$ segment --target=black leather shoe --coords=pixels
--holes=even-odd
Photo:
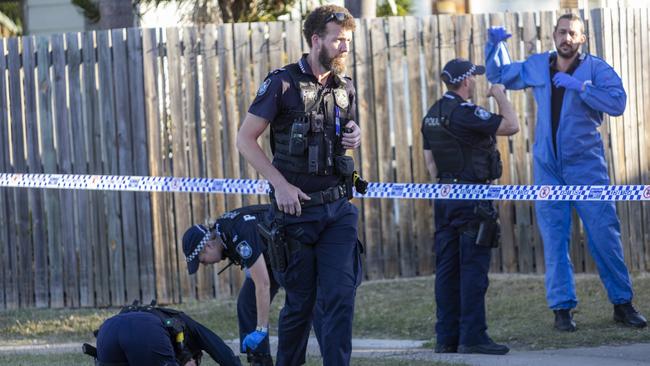
[[[554,328],[560,331],[572,332],[577,330],[576,324],[572,318],[571,309],[561,309],[557,310],[553,310],[555,317]]]
[[[630,327],[642,328],[647,326],[647,320],[635,309],[631,303],[626,303],[624,304],[614,305],[614,320],[623,324]]]
[[[453,345],[437,344],[435,347],[435,353],[457,353],[458,346],[457,345]]]
[[[498,344],[490,339],[488,343],[470,346],[462,345],[458,346],[458,353],[469,354],[480,354],[499,355],[503,355],[509,352],[509,348],[505,345]]]

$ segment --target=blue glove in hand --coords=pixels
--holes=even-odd
[[[502,41],[506,40],[512,36],[504,27],[500,26],[496,26],[494,27],[490,27],[488,30],[488,40],[490,43],[497,44]]]
[[[243,351],[245,352],[249,349],[254,352],[262,342],[268,335],[268,332],[256,330],[256,331],[252,332],[245,337],[242,344]]]
[[[568,74],[563,72],[557,72],[553,78],[553,82],[556,88],[560,88],[558,87],[563,87],[568,90],[574,90],[579,92],[582,91],[583,83],[579,80]]]

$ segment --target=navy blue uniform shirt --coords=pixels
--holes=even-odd
[[[266,246],[262,240],[257,230],[258,217],[253,214],[244,214],[236,210],[224,213],[217,221],[217,231],[220,236],[224,232],[229,240],[225,241],[226,246],[232,246],[245,268],[251,268],[260,255],[266,251]],[[267,266],[270,261],[267,260]]]
[[[453,91],[447,91],[442,98],[456,99],[461,103],[452,113],[450,117],[450,123],[448,129],[456,136],[462,139],[469,144],[475,144],[487,135],[494,136],[502,120],[502,116],[488,111],[481,107],[466,101]],[[424,139],[423,146],[424,150],[431,150],[431,149],[426,139]]]
[[[248,112],[266,120],[273,124],[276,117],[283,113],[291,111],[304,111],[302,100],[299,90],[295,88],[287,71],[283,69],[278,69],[269,74],[260,88],[255,99],[249,108]],[[334,175],[324,176],[313,175],[306,173],[298,173],[290,172],[278,169],[289,183],[299,188],[306,193],[320,191],[339,184],[339,177]],[[307,60],[307,53],[297,62],[303,73],[312,76],[314,81],[319,87],[319,93],[325,88],[332,88],[336,86],[337,78],[333,75],[329,76],[325,85],[321,85],[315,77]],[[349,99],[349,116],[356,121],[356,110],[355,91],[352,81],[347,78],[343,78],[346,82],[345,86]]]

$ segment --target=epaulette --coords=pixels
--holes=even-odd
[[[469,107],[473,107],[476,105],[470,102],[464,102],[460,104],[460,106]]]
[[[286,68],[282,67],[283,68],[279,68],[274,70],[270,72],[269,73],[267,76],[268,77],[272,75],[275,75],[280,73],[286,71]]]

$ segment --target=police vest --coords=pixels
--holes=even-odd
[[[483,183],[500,177],[502,173],[502,165],[499,152],[496,148],[496,141],[493,136],[485,135],[476,135],[481,137],[477,143],[470,143],[450,131],[449,126],[454,123],[451,118],[453,112],[462,103],[456,98],[452,99],[443,97],[434,104],[423,120],[422,132],[431,149],[438,172],[438,178],[448,178],[476,183]]]
[[[278,115],[271,125],[271,147],[273,154],[273,165],[281,170],[298,173],[306,173],[316,175],[345,175],[335,169],[336,156],[345,156],[345,151],[341,144],[341,135],[344,127],[353,117],[349,115],[350,109],[350,103],[345,84],[351,80],[334,75],[336,87],[321,87],[312,75],[304,74],[297,63],[288,65],[284,69],[289,75],[292,87],[297,89],[301,97],[302,105],[293,110],[283,111]]]
[[[224,253],[224,257],[229,259],[234,265],[243,266],[241,255],[237,251],[236,247],[239,242],[238,238],[232,234],[234,231],[234,226],[238,220],[246,220],[248,216],[254,216],[256,220],[262,220],[264,215],[269,209],[269,205],[256,205],[248,206],[224,213],[216,222],[214,229],[225,245]]]

